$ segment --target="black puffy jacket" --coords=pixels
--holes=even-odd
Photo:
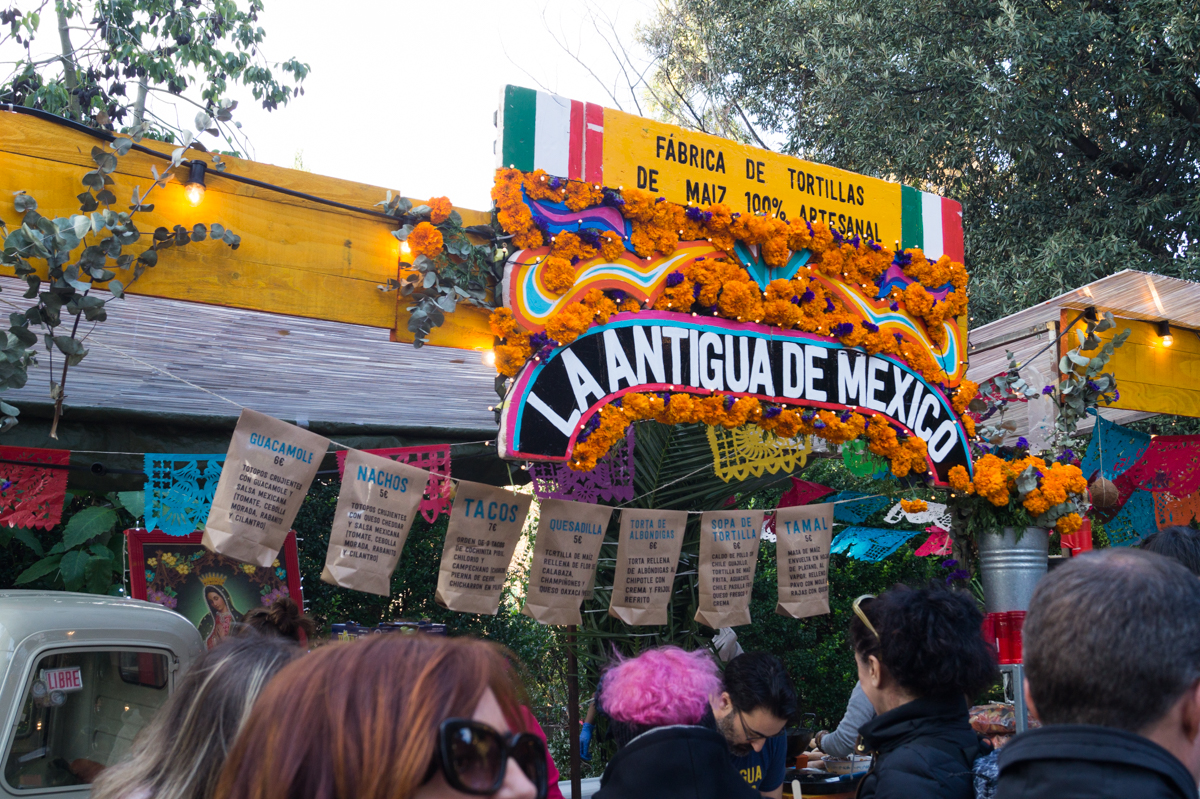
[[[965,698],[947,701],[918,699],[877,716],[860,728],[859,754],[873,754],[874,761],[870,770],[860,783],[857,796],[862,799],[974,799],[973,764],[976,757],[991,750],[971,728]]]
[[[1197,799],[1197,782],[1179,760],[1156,743],[1133,733],[1093,725],[1051,725],[1018,735],[1000,751],[999,762],[1000,773],[996,799],[1065,799],[1084,796],[1099,799]]]
[[[700,726],[680,725],[656,728],[637,736],[618,751],[606,768],[601,780],[601,789],[594,795],[596,799],[761,799],[761,794],[747,784],[733,766],[726,742],[721,733]]]

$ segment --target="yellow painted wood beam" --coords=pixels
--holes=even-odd
[[[391,329],[393,341],[411,342],[405,301],[394,292],[377,288],[398,276],[399,243],[390,233],[395,226],[384,219],[336,208],[230,180],[210,170],[204,200],[194,208],[184,195],[185,170],[179,169],[174,182],[152,193],[153,212],[138,214],[134,220],[147,239],[130,248],[135,254],[146,248],[155,227],[220,223],[242,237],[237,252],[219,242],[207,241],[161,252],[159,264],[139,278],[131,293]],[[82,174],[94,167],[90,150],[103,142],[81,132],[24,115],[0,112],[0,192],[6,198],[23,189],[37,198],[41,214],[52,217],[77,213]],[[225,156],[226,172],[361,208],[371,208],[387,194],[383,188]],[[466,349],[490,349],[493,341],[483,309],[462,306],[430,335],[430,344]],[[167,162],[133,150],[119,161],[112,189],[118,201],[113,210],[127,210],[135,186],[144,191],[152,184],[151,165],[163,171]],[[0,201],[0,217],[11,227],[21,222],[8,199]],[[458,208],[466,225],[488,223],[487,213]],[[145,146],[170,154],[172,146],[145,139]],[[185,157],[211,162],[205,153],[191,149]],[[13,272],[0,266],[0,275]]]
[[[1131,330],[1131,334],[1124,344],[1116,349],[1105,370],[1114,374],[1121,399],[1106,407],[1147,412],[1200,417],[1200,338],[1194,330],[1172,327],[1173,341],[1171,346],[1164,346],[1153,322],[1117,318],[1115,328],[1096,335],[1105,343],[1127,328]],[[1073,328],[1060,340],[1060,357],[1079,344]],[[1062,312],[1061,323],[1065,328],[1077,314],[1076,310]],[[1081,320],[1074,329],[1083,329],[1085,324]],[[1086,355],[1093,356],[1096,351],[1089,351]]]

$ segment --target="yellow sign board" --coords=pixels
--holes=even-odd
[[[605,185],[635,187],[660,195],[673,202],[703,206],[722,202],[738,213],[769,214],[786,219],[804,218],[823,222],[849,236],[858,235],[881,242],[898,242],[901,238],[901,185],[790,157],[705,134],[611,110],[605,108],[603,165]]]

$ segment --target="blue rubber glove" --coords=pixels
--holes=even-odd
[[[582,726],[580,734],[579,744],[580,756],[582,760],[590,762],[591,758],[589,753],[590,743],[592,739],[594,728],[594,724],[585,722]]]

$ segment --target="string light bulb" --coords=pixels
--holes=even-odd
[[[193,207],[198,206],[203,200],[206,188],[205,184],[206,164],[202,161],[194,160],[190,162],[188,179],[185,185],[185,194]]]
[[[1173,338],[1169,322],[1164,320],[1156,323],[1156,333],[1160,336],[1162,345],[1165,347],[1170,347],[1173,343]]]

